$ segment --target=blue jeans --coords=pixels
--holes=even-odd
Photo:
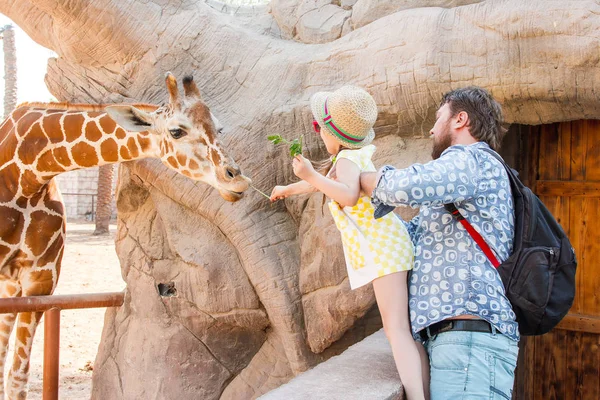
[[[499,333],[491,333],[460,331],[450,331],[431,337],[425,344],[430,360],[431,385],[430,383],[431,400],[475,400],[490,399],[511,400],[514,380],[514,371],[516,366],[518,353],[518,343]]]

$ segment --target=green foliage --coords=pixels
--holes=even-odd
[[[302,150],[303,136],[300,137],[300,139],[295,139],[291,141],[286,140],[286,139],[279,135],[271,135],[266,138],[275,145],[282,143],[290,145],[289,146],[290,157],[295,157],[302,154]]]

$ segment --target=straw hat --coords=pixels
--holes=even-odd
[[[365,90],[352,86],[344,86],[333,92],[317,92],[311,98],[310,102],[313,116],[323,131],[329,134],[345,147],[354,149],[363,147],[371,143],[375,135],[373,127],[377,117],[377,107],[373,98]]]

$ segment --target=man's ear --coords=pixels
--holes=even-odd
[[[136,132],[146,131],[152,128],[152,118],[149,114],[130,105],[114,105],[105,107],[105,111],[116,123],[127,131]]]
[[[456,129],[466,128],[469,124],[469,117],[466,111],[461,111],[456,115],[454,124]]]

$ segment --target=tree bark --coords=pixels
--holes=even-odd
[[[15,38],[15,31],[11,25],[7,25],[3,28],[2,37],[3,40],[5,81],[4,102],[4,117],[8,116],[15,108],[17,101],[17,60]]]
[[[109,227],[112,210],[112,202],[113,196],[112,189],[114,165],[109,164],[98,167],[97,204],[95,219],[96,217],[95,225],[96,224],[94,235],[104,235],[109,234]]]

